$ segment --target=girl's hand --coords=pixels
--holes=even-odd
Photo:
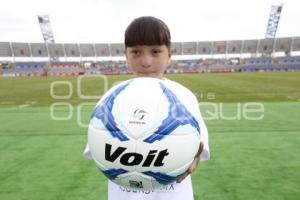
[[[203,150],[204,145],[201,141],[199,147],[199,148],[194,160],[193,161],[192,163],[185,173],[184,173],[177,178],[176,182],[179,183],[189,175],[195,171],[200,161],[200,155]]]

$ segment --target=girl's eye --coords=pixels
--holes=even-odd
[[[136,55],[140,53],[139,52],[138,50],[132,50],[131,53]]]
[[[152,52],[155,54],[157,54],[161,53],[161,50],[153,50]]]

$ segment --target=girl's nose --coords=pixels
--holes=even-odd
[[[152,63],[152,59],[151,56],[147,55],[144,55],[142,58],[142,63],[141,63],[144,68],[147,68],[151,67]]]

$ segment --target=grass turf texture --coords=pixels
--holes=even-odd
[[[250,73],[248,74],[214,74],[192,75],[171,75],[167,78],[178,81],[192,90],[201,102],[212,102],[222,106],[224,116],[233,116],[237,113],[238,103],[244,106],[246,102],[261,102],[264,107],[264,119],[256,121],[248,120],[242,117],[241,120],[225,120],[221,118],[206,121],[209,131],[210,145],[212,157],[210,161],[201,163],[192,177],[195,195],[196,199],[265,199],[300,199],[300,169],[299,149],[300,139],[300,73]],[[82,154],[86,141],[86,128],[78,127],[78,115],[81,123],[87,124],[93,106],[84,103],[94,104],[97,100],[90,100],[79,98],[77,94],[77,77],[48,77],[46,78],[30,78],[0,79],[0,199],[7,200],[26,199],[30,200],[75,199],[107,199],[107,180],[97,169],[92,162],[84,159]],[[73,113],[70,119],[65,121],[56,121],[51,119],[50,114],[51,104],[57,102],[71,103]],[[50,94],[50,85],[55,81],[69,81],[72,85],[73,93],[69,99],[53,99]],[[81,93],[85,95],[103,95],[103,80],[96,78],[83,78],[81,86]],[[57,117],[66,117],[70,111],[67,107],[54,107],[54,112]],[[68,87],[64,85],[56,85],[53,92],[57,95],[64,95],[68,93]],[[130,76],[113,76],[108,78],[109,87],[118,81],[130,78]],[[207,119],[207,108],[202,106],[202,113]]]

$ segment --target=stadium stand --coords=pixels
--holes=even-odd
[[[272,64],[272,59],[268,58],[258,58],[256,59],[246,59],[244,60],[244,64],[241,65],[240,70],[243,72],[248,72],[265,71],[273,71],[273,69],[275,69]]]
[[[171,44],[171,50],[173,55],[182,55],[182,43],[176,42],[175,42]]]
[[[202,64],[203,60],[201,59],[195,59],[191,60],[175,60],[171,61],[171,63],[167,66],[166,73],[196,73],[205,72],[204,66]]]
[[[55,62],[47,65],[46,69],[47,75],[52,76],[74,76],[82,74],[84,74],[84,69],[79,62]]]
[[[48,44],[49,56],[52,57],[64,57],[65,55],[65,51],[63,45],[64,44],[54,43],[50,43]]]
[[[31,43],[30,45],[32,54],[32,57],[48,57],[48,51],[46,45],[46,44],[35,43]]]
[[[270,71],[268,72],[277,71],[300,71],[300,57],[283,57],[275,59],[269,58],[259,58],[245,59],[243,64],[241,65],[240,70],[243,72],[247,72],[266,71]]]
[[[15,76],[19,77],[20,76],[43,76],[44,74],[44,69],[45,63],[39,62],[19,62],[15,63],[15,71],[14,69]]]
[[[31,56],[31,52],[29,46],[29,44],[27,43],[12,43],[13,55],[15,57],[29,57]]]
[[[213,54],[225,54],[226,52],[226,41],[215,41],[217,42],[213,42],[212,51]]]
[[[110,44],[110,48],[111,56],[123,56],[124,54],[124,49],[125,51],[124,46],[123,44],[112,43],[114,44]]]
[[[92,44],[80,44],[79,49],[80,47],[81,56],[84,57],[94,57],[96,56],[94,48],[94,45]]]
[[[230,54],[240,54],[242,47],[242,41],[238,41],[238,40],[236,41],[228,41],[227,44],[227,53]]]
[[[273,38],[250,40],[213,41],[189,42],[175,42],[171,44],[171,48],[174,58],[167,67],[166,73],[194,73],[217,72],[233,72],[282,71],[300,71],[300,37]],[[78,44],[74,43],[65,44],[59,43],[36,43],[0,42],[0,76],[5,77],[28,76],[70,76],[84,74],[90,75],[101,74],[111,75],[122,74],[131,74],[130,70],[126,66],[126,62],[120,57],[124,57],[124,45],[121,43]],[[38,61],[35,59],[43,59],[43,61]],[[84,60],[85,57],[89,61]]]
[[[211,45],[212,47],[212,42],[198,42],[198,53],[202,55],[208,55],[212,54]]]
[[[0,57],[12,57],[12,53],[10,43],[8,42],[0,42]]]
[[[80,47],[76,44],[64,44],[64,46],[66,57],[79,57],[81,56],[79,48]]]
[[[107,57],[111,55],[110,53],[109,44],[95,44],[95,50],[96,56],[101,57]]]
[[[280,58],[280,68],[285,71],[300,71],[300,57],[287,57],[283,58]]]
[[[292,51],[300,51],[300,37],[296,37],[298,38],[293,38],[292,43],[293,44],[292,47]]]
[[[258,40],[245,40],[244,42],[243,40],[243,45],[241,46],[243,46],[241,54],[242,53],[246,53],[244,54],[250,53],[248,54],[253,54],[257,53]]]
[[[95,75],[99,74],[110,75],[129,74],[131,73],[126,66],[126,62],[124,61],[100,61],[102,62],[91,63],[93,64],[84,66],[86,75]]]
[[[286,54],[287,56],[291,50],[291,45],[292,39],[290,38],[277,38],[279,39],[275,40],[275,52],[282,52]]]
[[[3,77],[15,77],[15,72],[13,68],[13,64],[10,62],[2,62],[4,63],[0,63],[0,75]]]
[[[185,55],[193,55],[197,54],[197,43],[195,42],[184,42],[182,45],[182,54]]]
[[[272,53],[273,51],[274,41],[275,40],[271,38],[268,38],[260,40],[258,42],[258,52],[262,53],[263,55],[267,55]]]

